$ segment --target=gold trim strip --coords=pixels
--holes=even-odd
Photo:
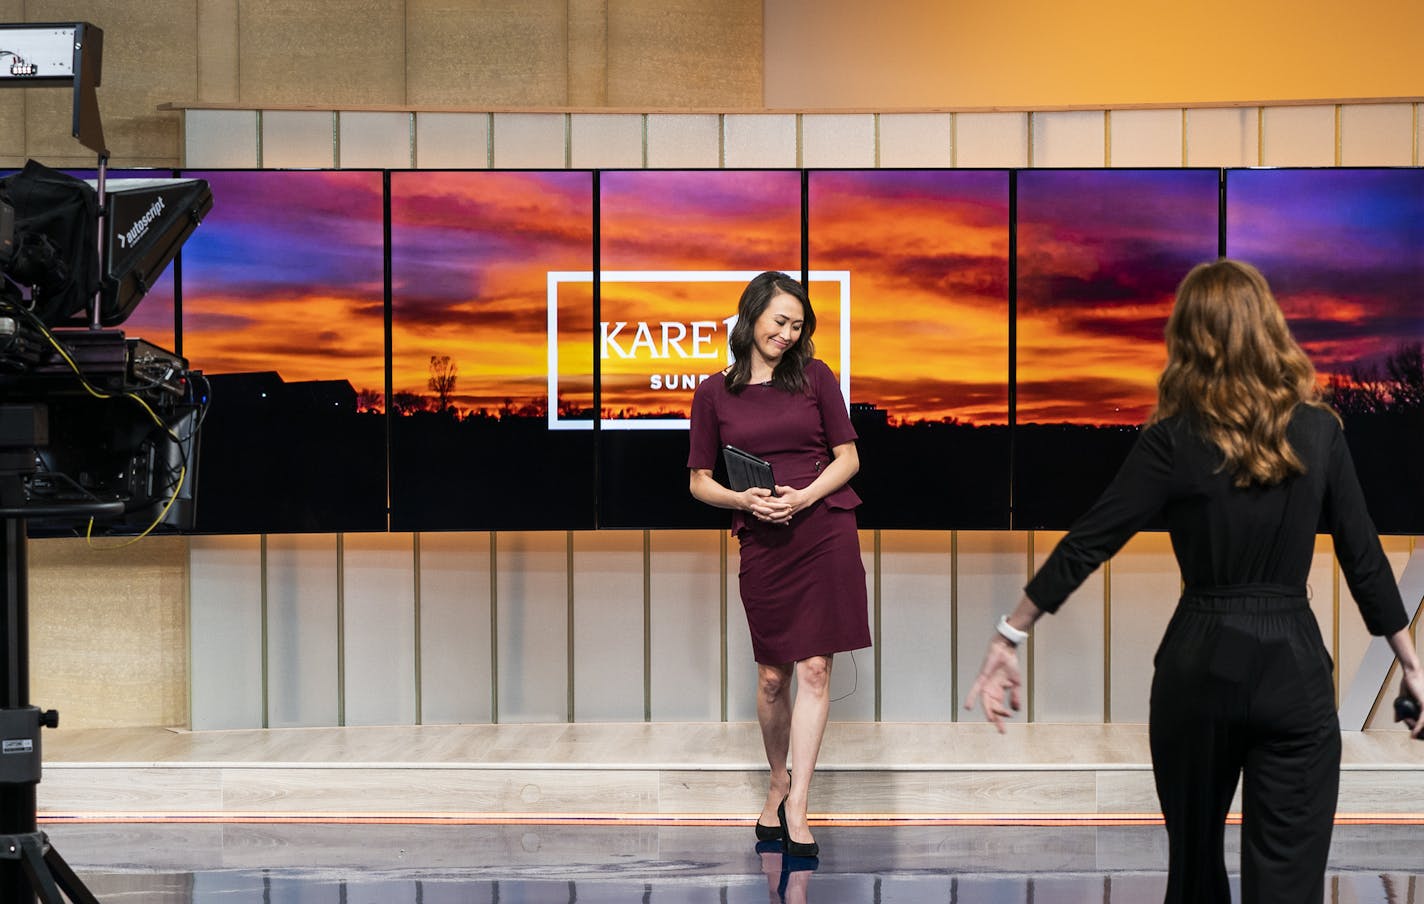
[[[958,164],[958,153],[959,145],[957,132],[958,120],[958,113],[950,113],[950,164],[951,168],[957,168]]]
[[[652,614],[651,595],[651,531],[646,529],[643,532],[643,554],[642,567],[643,589],[643,684],[644,722],[651,722],[652,658],[651,621]]]
[[[1258,143],[1257,156],[1257,166],[1265,166],[1265,106],[1257,107],[1257,139]]]
[[[1184,107],[1181,111],[1181,166],[1186,167],[1190,166],[1188,133],[1189,127],[1189,109]]]
[[[337,169],[341,169],[341,127],[340,123],[341,111],[335,109],[332,113],[332,140],[333,168]]]
[[[1337,103],[1334,107],[1334,166],[1338,167],[1342,166],[1343,154],[1343,129],[1342,106]]]
[[[958,668],[959,606],[959,573],[958,552],[959,530],[952,530],[950,540],[950,648],[949,652],[951,673],[951,721],[960,721],[960,686]]]
[[[878,723],[882,721],[882,658],[881,654],[882,644],[882,586],[881,582],[882,570],[882,538],[880,529],[874,529],[873,534],[873,653],[875,689],[874,694],[874,721]]]
[[[576,663],[575,640],[575,584],[574,535],[572,530],[567,530],[566,535],[566,712],[566,722],[573,723],[576,719],[575,669]]]
[[[728,559],[729,547],[727,531],[719,530],[719,622],[720,644],[720,720],[727,723],[729,716],[729,680],[728,607]]]
[[[336,533],[336,590],[337,678],[337,727],[346,726],[345,647],[345,612],[344,533]]]
[[[415,725],[423,725],[423,674],[422,639],[421,570],[421,553],[420,532],[412,532],[413,583],[413,621]]]
[[[1027,711],[1026,720],[1029,724],[1035,721],[1035,632],[1031,632],[1027,638],[1025,656],[1026,661],[1025,690],[1027,698]],[[1032,579],[1034,572],[1035,540],[1036,534],[1035,530],[1028,530],[1026,544],[1026,573],[1025,584]]]
[[[1112,560],[1108,559],[1103,565],[1104,582],[1103,601],[1103,722],[1109,725],[1112,721]]]
[[[269,672],[270,668],[269,625],[269,584],[268,534],[261,534],[259,547],[260,613],[261,681],[261,728],[270,728],[270,695]]]
[[[498,593],[498,552],[497,531],[489,531],[490,629],[490,658],[491,680],[490,686],[491,704],[491,724],[499,724],[499,656]]]
[[[1112,168],[1112,135],[1111,122],[1112,110],[1103,110],[1104,126],[1104,168]]]

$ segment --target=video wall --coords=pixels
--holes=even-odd
[[[759,271],[777,268],[806,279],[817,318],[816,351],[840,381],[858,438],[862,528],[1067,528],[1107,484],[1154,406],[1164,327],[1177,283],[1191,266],[1224,253],[1256,263],[1266,275],[1341,414],[1377,526],[1384,532],[1424,532],[1424,299],[1424,170],[1100,170],[312,171],[185,171],[212,184],[214,210],[186,244],[173,276],[141,303],[125,330],[176,347],[213,382],[213,402],[201,441],[198,531],[244,532],[725,527],[730,513],[698,504],[688,493],[686,420],[696,385],[729,364],[727,340],[743,285]]]

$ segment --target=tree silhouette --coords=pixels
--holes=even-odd
[[[428,389],[436,395],[437,411],[444,412],[449,409],[451,398],[455,390],[458,377],[458,366],[450,355],[431,355],[429,361]]]
[[[1399,413],[1424,407],[1424,346],[1419,343],[1404,343],[1385,358],[1382,369],[1377,366],[1365,367],[1357,365],[1351,368],[1348,375],[1332,374],[1327,382],[1325,399],[1343,415]]]
[[[393,394],[391,401],[391,407],[393,412],[398,415],[408,415],[429,410],[429,400],[419,394],[406,391],[400,391]]]
[[[384,393],[380,390],[365,388],[358,391],[357,400],[357,412],[366,412],[379,413],[383,410],[384,400]]]

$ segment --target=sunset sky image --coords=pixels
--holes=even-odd
[[[1156,403],[1155,383],[1165,362],[1163,331],[1178,284],[1191,266],[1218,256],[1218,174],[1217,170],[1027,170],[1018,176],[1017,423],[1142,424]]]
[[[277,371],[285,381],[348,380],[356,390],[384,388],[384,325],[382,176],[377,172],[260,171],[256,172],[196,172],[185,175],[208,180],[213,190],[214,208],[183,248],[183,350],[192,367],[213,374]]]
[[[1303,170],[1230,170],[1227,175],[1227,254],[1255,264],[1265,276],[1286,315],[1293,334],[1312,359],[1322,383],[1334,372],[1348,377],[1352,368],[1372,369],[1402,344],[1424,342],[1424,207],[1424,169],[1379,170],[1307,169]]]
[[[592,267],[593,239],[592,174],[584,172],[419,172],[392,173],[393,381],[394,390],[429,396],[430,357],[449,355],[458,369],[453,404],[460,410],[496,412],[509,403],[516,408],[547,396],[548,272],[587,271]],[[560,361],[568,366],[568,380],[560,385],[562,401],[584,407],[591,405],[592,287],[566,285],[559,301]]]
[[[1008,174],[1001,171],[882,171],[815,171],[809,175],[809,266],[814,270],[849,271],[851,304],[851,402],[872,404],[887,411],[892,423],[953,419],[973,424],[1008,423]]]

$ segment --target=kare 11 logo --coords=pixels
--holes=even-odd
[[[717,270],[713,271],[603,271],[598,274],[601,317],[597,325],[596,348],[599,357],[601,428],[607,430],[686,430],[693,395],[699,383],[733,363],[728,339],[737,321],[736,304],[745,285],[762,271]],[[808,290],[818,319],[814,337],[817,355],[837,372],[846,407],[850,397],[850,271],[813,270],[808,273]],[[561,290],[580,287],[585,295],[593,294],[594,271],[553,271],[547,273],[548,311],[548,393],[551,400],[561,398],[559,302]],[[563,405],[549,405],[549,429],[592,430],[593,419],[569,417]],[[781,271],[797,276],[799,267]]]

